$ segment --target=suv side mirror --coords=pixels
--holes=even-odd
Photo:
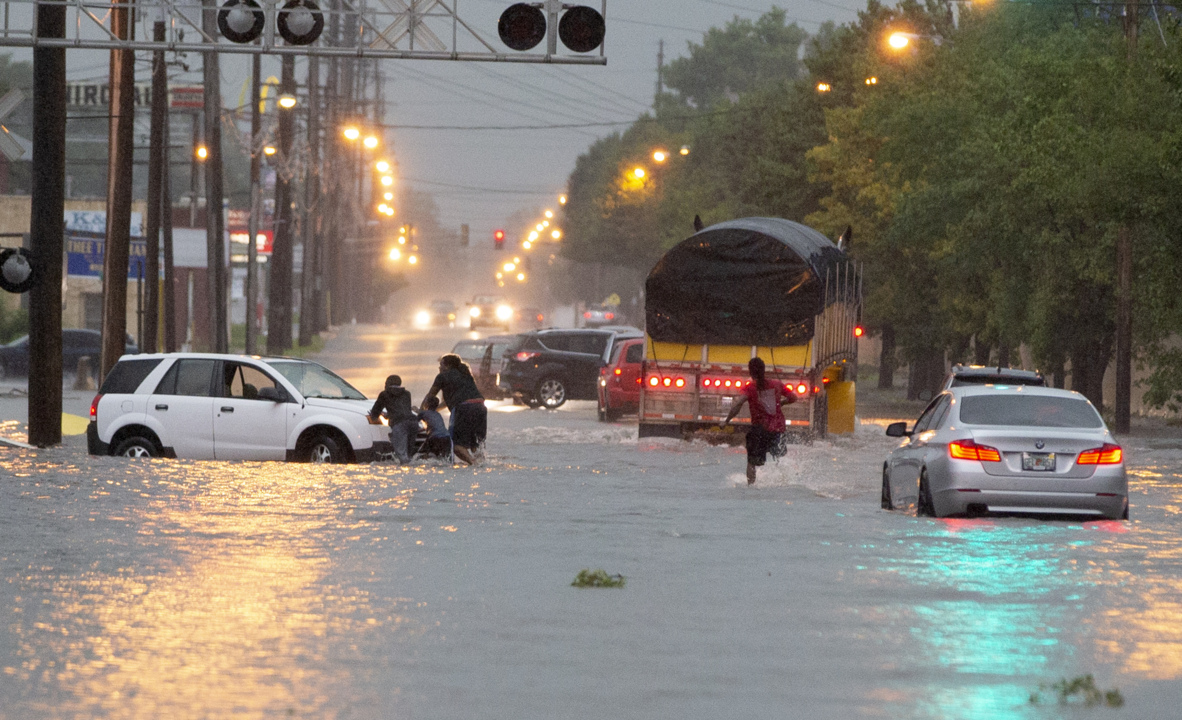
[[[907,422],[895,422],[887,426],[886,431],[886,435],[892,437],[906,437],[911,435],[912,433],[907,430]]]
[[[258,390],[256,397],[260,400],[269,400],[275,402],[284,402],[285,398],[276,387],[263,387]]]

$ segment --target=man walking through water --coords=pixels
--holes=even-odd
[[[417,433],[418,417],[412,412],[411,393],[401,386],[401,378],[397,375],[391,375],[386,379],[385,388],[378,396],[370,412],[370,417],[376,420],[384,410],[387,414],[389,425],[392,450],[400,463],[405,464],[410,460],[410,443]]]
[[[425,410],[429,400],[442,391],[444,404],[450,409],[450,427],[454,454],[469,465],[476,461],[477,455],[485,440],[487,431],[487,412],[483,397],[477,388],[469,367],[458,355],[450,353],[442,356],[439,362],[440,371],[420,406]]]
[[[765,362],[756,356],[749,361],[748,367],[752,382],[742,387],[743,395],[731,409],[723,424],[728,425],[746,403],[750,405],[751,426],[746,436],[747,461],[746,474],[749,486],[755,483],[757,468],[765,464],[768,452],[779,445],[787,424],[781,406],[797,401],[794,395],[785,393],[780,383],[767,381]]]

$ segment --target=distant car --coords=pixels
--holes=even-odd
[[[499,399],[504,395],[498,386],[499,377],[504,361],[503,356],[506,350],[517,342],[518,335],[497,335],[475,340],[461,340],[453,347],[452,352],[458,355],[469,365],[478,388],[483,396],[488,399]]]
[[[455,303],[450,300],[432,300],[427,308],[416,313],[415,324],[421,327],[454,327],[457,317],[457,309]]]
[[[596,400],[600,368],[607,363],[615,343],[625,337],[616,333],[592,329],[546,329],[521,334],[518,342],[507,350],[505,366],[501,372],[500,387],[506,394],[519,399],[532,407],[543,406],[555,410],[569,400]]]
[[[87,437],[89,454],[134,457],[169,457],[205,460],[291,460],[322,463],[363,462],[377,459],[390,451],[389,427],[369,418],[372,401],[335,374],[318,364],[301,359],[201,353],[171,353],[125,356],[116,363],[92,402]]]
[[[468,311],[470,328],[493,326],[501,327],[506,330],[510,329],[514,314],[513,308],[502,297],[480,295],[475,297],[469,305]]]
[[[582,319],[583,326],[590,328],[598,327],[615,323],[619,317],[617,309],[615,306],[596,305],[587,307],[583,314]]]
[[[517,320],[519,328],[540,329],[545,326],[545,315],[540,309],[532,307],[521,308],[517,312]]]
[[[943,389],[968,385],[1001,384],[1031,386],[1046,386],[1045,378],[1038,372],[1005,367],[971,365],[967,366],[958,364],[953,367],[945,380]]]
[[[86,329],[63,329],[62,334],[62,350],[63,372],[69,374],[76,372],[79,359],[85,356],[91,358],[90,367],[92,376],[97,376],[102,348],[100,331]],[[29,339],[27,335],[0,347],[0,366],[5,377],[20,376],[27,376],[29,369]],[[130,335],[125,335],[124,355],[139,354],[139,348]]]
[[[606,422],[616,421],[623,413],[637,412],[639,405],[641,374],[644,357],[645,341],[644,337],[633,337],[616,342],[606,365],[601,367],[598,388],[598,420]]]
[[[886,435],[903,439],[883,464],[881,505],[885,510],[914,504],[919,516],[979,515],[987,513],[1115,518],[1128,519],[1128,489],[1122,449],[1115,441],[1098,412],[1084,396],[1072,391],[1032,386],[977,386],[953,387],[934,398],[910,430],[905,422],[894,423],[886,428]]]

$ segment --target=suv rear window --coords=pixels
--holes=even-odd
[[[117,362],[105,379],[100,390],[100,394],[129,394],[134,392],[148,375],[157,367],[163,358],[152,358],[150,359],[124,360]]]
[[[1039,427],[1102,428],[1102,420],[1091,404],[1085,399],[1052,396],[1006,394],[1002,395],[972,395],[961,399],[960,422],[973,425],[1001,425]]]

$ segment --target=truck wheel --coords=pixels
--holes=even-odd
[[[133,458],[145,458],[160,457],[160,452],[153,441],[143,436],[132,436],[122,441],[116,448],[113,455],[117,456]]]
[[[564,404],[566,400],[566,390],[563,381],[556,378],[546,378],[539,384],[536,396],[541,405],[549,409],[556,409]]]

